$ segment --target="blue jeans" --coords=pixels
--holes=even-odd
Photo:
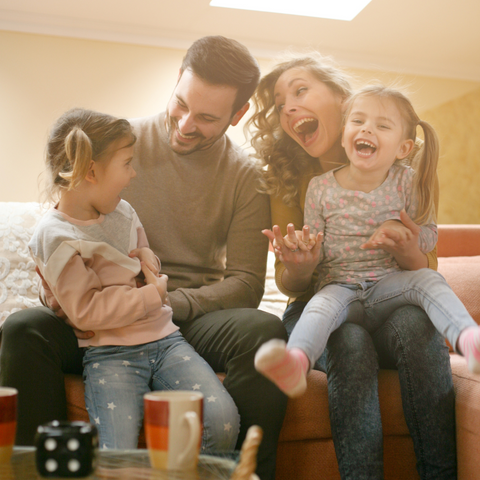
[[[257,474],[261,480],[275,480],[277,444],[287,405],[287,398],[276,386],[257,371],[254,366],[254,355],[262,344],[274,338],[287,340],[287,333],[279,318],[266,312],[251,308],[237,308],[210,312],[189,322],[178,322],[184,337],[215,371],[227,373],[223,385],[234,400],[241,417],[240,431],[236,447],[240,450],[249,426],[258,425],[265,431],[257,455]],[[36,307],[19,311],[9,316],[4,323],[0,353],[0,385],[16,387],[19,392],[16,445],[34,445],[34,439],[38,425],[54,420],[67,420],[67,412],[64,373],[82,374],[83,349],[79,348],[73,329],[46,307]]]
[[[186,390],[202,392],[204,396],[204,428],[201,449],[202,453],[229,452],[234,450],[239,429],[239,414],[233,401],[211,368],[186,341],[178,331],[158,341],[136,346],[118,346],[90,347],[86,349],[83,360],[86,404],[91,423],[98,428],[101,448],[133,449],[137,447],[138,436],[143,420],[143,395],[149,391],[160,390]]]
[[[455,401],[449,353],[443,338],[419,307],[406,306],[396,310],[372,335],[360,325],[346,322],[331,334],[324,352],[313,368],[327,373],[330,419],[333,439],[342,480],[383,480],[383,436],[378,393],[378,368],[398,370],[405,419],[413,441],[417,462],[417,469],[421,479],[456,480]],[[288,335],[292,332],[305,306],[306,302],[294,302],[286,309],[283,319]]]
[[[414,271],[404,271],[388,275],[377,282],[364,282],[352,285],[338,284],[328,284],[313,296],[305,308],[299,321],[291,335],[288,344],[290,348],[297,347],[302,349],[310,359],[310,366],[314,364],[324,351],[328,338],[332,332],[345,322],[357,323],[371,333],[375,332],[394,311],[403,306],[416,305],[423,308],[438,331],[449,340],[452,346],[456,345],[459,334],[465,328],[476,325],[463,304],[453,292],[443,277],[436,271],[426,268]]]

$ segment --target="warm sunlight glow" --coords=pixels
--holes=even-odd
[[[369,4],[371,0],[211,0],[210,5],[212,6],[266,12],[305,16],[341,20],[350,21]]]

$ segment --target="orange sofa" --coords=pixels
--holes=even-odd
[[[309,376],[307,393],[299,399],[289,401],[287,412],[280,438],[277,461],[277,480],[340,479],[330,428],[328,409],[326,375],[314,370]],[[37,203],[0,202],[0,324],[11,312],[38,304],[34,266],[29,257],[27,245],[36,223],[44,212]],[[475,320],[480,324],[480,225],[440,225],[438,246],[439,270],[465,305]],[[471,376],[467,371],[462,357],[452,353],[451,360],[456,396],[458,479],[463,480],[480,479],[480,377]],[[399,381],[397,372],[392,370],[381,370],[379,376],[379,389],[384,435],[385,479],[418,479],[413,444],[405,422],[401,402]],[[69,419],[89,421],[85,408],[83,384],[80,376],[67,375],[65,381]],[[269,261],[265,298],[261,307],[279,315],[285,307],[285,299],[276,289],[273,282],[273,262]],[[144,446],[143,434],[138,445]]]
[[[278,449],[277,480],[287,480],[340,479],[329,423],[326,374],[316,371],[309,374],[307,394],[298,399],[289,401]],[[480,324],[480,225],[440,225],[438,246],[439,264],[438,269],[465,305],[476,322]],[[451,362],[456,395],[456,419],[457,441],[458,480],[480,480],[480,376],[473,376],[467,372],[463,358],[451,352]],[[379,376],[379,391],[384,438],[385,479],[400,479],[411,480],[419,478],[412,441],[403,415],[398,374],[393,370],[381,370]]]

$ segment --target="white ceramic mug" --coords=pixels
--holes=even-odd
[[[144,414],[145,436],[151,464],[153,468],[164,470],[188,470],[196,467],[202,438],[203,412],[203,395],[197,392],[181,391],[156,391],[144,394]]]

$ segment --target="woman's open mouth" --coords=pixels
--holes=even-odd
[[[294,131],[303,143],[306,144],[314,135],[318,128],[318,120],[311,118],[303,118],[295,123],[292,127]]]
[[[370,156],[376,151],[377,147],[373,143],[363,139],[360,139],[355,141],[354,146],[358,154],[364,157],[368,157]]]

